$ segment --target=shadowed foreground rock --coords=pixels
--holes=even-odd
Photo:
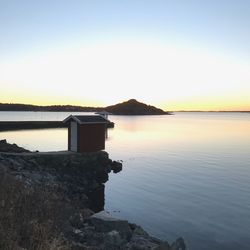
[[[103,211],[104,205],[104,184],[108,179],[108,175],[111,171],[118,172],[122,169],[122,163],[110,160],[106,152],[102,152],[83,154],[67,152],[33,153],[21,148],[14,144],[8,144],[4,139],[0,143],[0,249],[55,250],[80,250],[84,249],[95,250],[129,249],[138,250],[146,249],[165,250],[186,250],[183,239],[179,239],[170,245],[148,235],[141,227],[124,220],[120,220],[112,217],[107,213]]]
[[[23,148],[18,146],[15,144],[10,144],[6,142],[8,141],[4,140],[0,140],[0,152],[9,152],[16,153],[31,152]]]
[[[151,236],[139,226],[135,224],[132,224],[125,220],[118,219],[111,216],[105,211],[102,211],[93,215],[85,221],[87,226],[88,235],[89,239],[97,238],[100,245],[101,249],[129,249],[142,250],[146,249],[165,250],[182,250],[186,249],[184,242],[182,238],[177,239],[171,246],[166,242],[161,241]],[[87,232],[86,231],[83,226],[83,231]],[[82,231],[80,227],[79,232]]]

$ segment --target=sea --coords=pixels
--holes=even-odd
[[[110,115],[109,119],[115,123],[115,127],[108,130],[108,137],[106,141],[106,150],[112,160],[117,160],[123,162],[123,170],[117,174],[110,174],[109,180],[105,185],[105,210],[114,216],[141,225],[149,234],[172,243],[177,237],[183,237],[189,250],[250,250],[250,113],[226,112],[176,112],[172,115],[156,116],[120,116]],[[30,150],[49,151],[67,150],[67,129],[63,128],[57,129],[43,129],[0,132],[0,139],[6,139],[11,143],[15,143]],[[89,114],[91,113],[47,112],[0,112],[0,121],[29,120],[62,120],[71,114]]]

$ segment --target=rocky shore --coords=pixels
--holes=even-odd
[[[185,243],[181,237],[171,244],[162,241],[148,235],[140,226],[132,224],[127,221],[114,218],[104,211],[104,183],[108,181],[108,176],[111,171],[116,173],[122,170],[122,163],[111,160],[106,152],[102,151],[94,153],[83,154],[68,152],[52,152],[44,153],[28,151],[13,144],[9,144],[4,140],[0,140],[0,249],[14,249],[64,250],[68,249],[77,250],[87,249],[92,250],[132,249],[185,250]]]

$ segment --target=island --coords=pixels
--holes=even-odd
[[[115,115],[168,115],[172,113],[164,111],[163,110],[150,105],[145,104],[136,100],[137,99],[130,99],[130,100],[110,106],[106,107],[105,110]]]
[[[110,171],[116,173],[122,170],[121,162],[111,160],[105,151],[81,154],[67,151],[51,152],[31,152],[14,144],[10,144],[5,140],[0,140],[0,249],[30,249],[51,250],[114,250],[118,249],[123,250],[186,250],[184,239],[179,238],[171,244],[166,241],[159,240],[151,236],[139,226],[122,219],[115,218],[104,210],[104,194],[105,184],[108,180]]]

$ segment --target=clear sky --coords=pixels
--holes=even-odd
[[[0,0],[0,102],[40,104],[44,105],[57,104],[65,104],[97,106],[106,106],[132,98],[169,110],[250,110],[250,0],[135,0],[35,0]]]

